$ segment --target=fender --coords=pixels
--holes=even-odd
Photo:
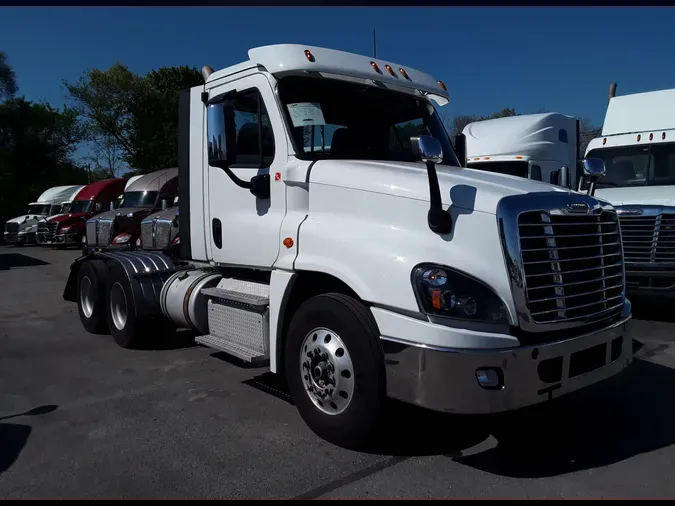
[[[109,269],[118,264],[122,268],[130,282],[134,298],[134,305],[138,315],[156,315],[160,310],[159,302],[162,286],[171,275],[178,270],[170,257],[159,252],[139,251],[108,251],[87,254],[75,260],[71,266],[69,276],[63,296],[64,300],[76,302],[76,291],[77,273],[85,261],[96,259],[101,259],[105,261]]]

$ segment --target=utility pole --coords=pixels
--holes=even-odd
[[[377,58],[376,36],[376,31],[374,27],[373,30],[373,57],[376,58]]]

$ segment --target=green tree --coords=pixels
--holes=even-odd
[[[93,139],[103,146],[113,146],[120,151],[121,158],[134,172],[143,173],[177,165],[178,100],[180,90],[203,84],[200,71],[193,67],[166,67],[151,71],[146,76],[139,76],[120,63],[116,64],[103,71],[96,69],[87,72],[75,83],[64,83],[76,107],[86,119]]]
[[[6,53],[0,50],[0,99],[10,98],[14,96],[18,90],[15,73],[14,72],[8,61],[8,57]]]
[[[10,217],[23,211],[27,203],[35,199],[46,189],[53,186],[72,184],[87,184],[87,174],[71,160],[78,144],[86,135],[79,121],[77,111],[67,108],[58,111],[47,104],[33,103],[22,98],[14,98],[0,104],[0,194],[0,216]]]

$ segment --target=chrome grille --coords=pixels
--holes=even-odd
[[[524,279],[525,300],[533,322],[537,324],[549,324],[584,319],[600,319],[621,311],[624,301],[624,276],[618,216],[614,211],[605,210],[600,213],[589,215],[567,215],[536,211],[522,212],[518,218],[518,232]]]
[[[624,216],[620,217],[620,223],[624,247],[624,252],[626,263],[654,264],[664,264],[675,263],[675,214],[658,214],[650,216]]]
[[[97,223],[96,219],[91,221],[87,221],[86,226],[86,241],[87,245],[91,246],[95,246],[97,242]]]
[[[111,240],[112,226],[112,222],[110,221],[98,220],[97,241],[97,246],[108,246]]]
[[[154,226],[155,224],[155,220],[145,220],[141,222],[141,237],[142,247],[145,249],[150,249],[154,248],[153,233]]]
[[[58,228],[59,224],[58,222],[49,222],[45,225],[47,226],[47,231],[51,234],[55,234]]]
[[[5,228],[6,232],[11,234],[15,234],[18,233],[19,229],[19,224],[17,223],[6,223]]]
[[[171,238],[172,222],[163,220],[158,220],[157,222],[155,236],[155,246],[160,249],[168,248]]]

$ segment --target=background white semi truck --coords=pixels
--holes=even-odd
[[[25,215],[22,215],[9,220],[5,224],[4,240],[8,243],[18,245],[36,243],[36,236],[39,220],[55,215],[60,213],[62,203],[70,198],[77,189],[82,187],[79,185],[69,185],[50,188],[42,193],[37,201],[29,204]]]
[[[110,332],[121,347],[135,347],[176,327],[193,329],[197,342],[284,375],[300,415],[319,436],[344,446],[361,446],[376,436],[386,396],[448,413],[494,413],[539,403],[595,383],[622,371],[632,361],[631,304],[625,297],[622,255],[616,211],[597,199],[537,181],[461,168],[436,109],[450,100],[444,83],[413,68],[344,52],[302,45],[278,45],[250,49],[249,60],[217,72],[204,67],[205,84],[182,92],[179,107],[179,250],[170,254],[154,251],[94,251],[73,262],[63,298],[77,303],[81,322],[90,332]],[[598,178],[603,167],[589,160],[584,166],[589,176]]]
[[[82,188],[84,188],[84,184],[79,186],[75,186],[70,194],[65,201],[61,202],[61,206],[55,206],[52,210],[54,214],[38,219],[36,232],[39,232],[40,229],[44,227],[49,219],[67,214],[70,212],[70,207],[73,201]],[[41,244],[41,238],[40,233],[37,233],[36,238],[36,243]]]
[[[605,160],[607,173],[597,184],[597,196],[612,203],[619,213],[625,254],[627,285],[629,291],[647,295],[675,297],[675,89],[665,90],[621,96],[615,96],[616,84],[611,84],[610,97],[601,136],[591,141],[587,149],[587,155]]]
[[[506,117],[469,123],[462,132],[466,140],[466,167],[538,180],[577,190],[582,174],[582,167],[577,163],[580,158],[579,147],[580,124],[576,118],[558,113],[543,113]]]

